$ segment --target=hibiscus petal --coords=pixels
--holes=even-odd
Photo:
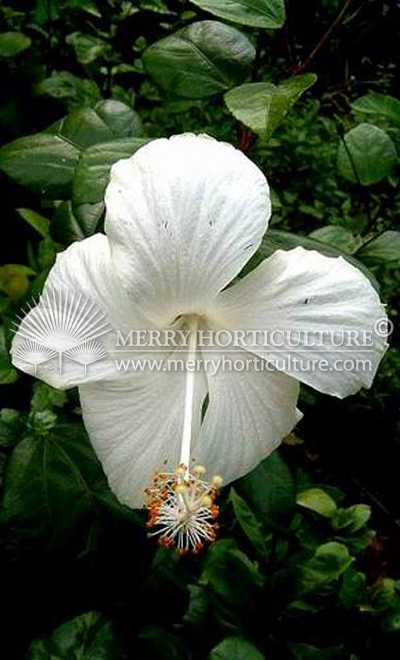
[[[299,247],[290,251],[277,251],[241,281],[220,294],[207,313],[216,326],[232,330],[242,330],[246,332],[244,339],[248,349],[272,362],[277,368],[322,392],[342,398],[358,391],[362,386],[370,387],[381,358],[387,347],[387,342],[377,328],[378,321],[387,317],[378,295],[364,275],[342,258],[331,258]],[[259,335],[249,335],[251,330],[269,332],[268,345],[264,346],[264,338]],[[361,344],[364,340],[372,345],[355,345],[356,341]],[[363,367],[359,360],[370,361]],[[342,360],[350,360],[346,365]]]
[[[81,403],[85,425],[96,453],[102,464],[111,488],[121,502],[133,508],[141,507],[145,503],[144,489],[151,486],[156,470],[173,471],[179,463],[184,415],[186,373],[182,369],[160,371],[147,371],[132,373],[112,382],[85,384],[79,388]],[[199,372],[195,375],[193,417],[193,433],[197,433],[200,425],[201,410],[206,391],[205,374]],[[179,359],[184,356],[181,352],[175,357]]]
[[[13,364],[20,369],[43,380],[53,386],[62,389],[103,378],[116,378],[116,369],[112,357],[117,335],[112,331],[102,334],[103,330],[112,328],[126,332],[130,329],[142,327],[149,324],[139,316],[114,275],[114,266],[110,257],[110,248],[108,238],[100,233],[79,242],[73,243],[68,249],[59,254],[46,282],[39,304],[23,318],[20,328],[13,341],[11,352]],[[38,365],[36,373],[34,366],[22,357],[28,340],[39,342],[49,340],[51,347],[60,350],[67,347],[70,338],[72,348],[75,343],[66,322],[64,336],[55,336],[54,332],[45,333],[46,319],[50,325],[56,308],[61,308],[62,312],[67,312],[71,305],[69,320],[77,319],[81,311],[90,322],[82,321],[80,328],[91,339],[95,340],[109,354],[103,358],[90,364],[85,373],[84,364],[71,359],[65,351],[62,360],[62,373],[59,373],[59,361],[53,358]]]
[[[257,466],[260,461],[269,456],[303,416],[296,407],[299,391],[298,381],[277,371],[270,365],[266,365],[262,359],[252,357],[248,352],[222,353],[208,351],[203,356],[211,360],[206,371],[209,394],[209,402],[199,436],[194,440],[193,455],[196,461],[206,466],[208,475],[220,474],[226,484],[244,475]],[[227,363],[241,361],[236,363],[236,370]],[[225,360],[225,369],[217,360]]]
[[[138,150],[130,159],[120,160],[112,167],[110,183],[106,192],[106,232],[112,244],[112,256],[122,284],[147,316],[161,327],[171,323],[178,315],[193,312],[202,313],[205,304],[233,279],[256,250],[266,229],[270,213],[269,189],[264,175],[244,154],[229,145],[208,137],[187,134],[167,139],[156,140]]]

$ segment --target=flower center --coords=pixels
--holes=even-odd
[[[199,465],[195,466],[192,472],[188,472],[184,465],[177,467],[174,473],[159,473],[155,475],[153,487],[147,489],[148,505],[150,512],[150,517],[147,526],[155,529],[149,536],[159,535],[162,545],[169,547],[175,546],[179,554],[184,554],[190,551],[197,553],[203,548],[205,542],[211,542],[215,540],[218,527],[216,520],[220,509],[214,504],[219,488],[223,482],[219,476],[214,477],[210,485],[201,478],[205,473],[205,468]]]

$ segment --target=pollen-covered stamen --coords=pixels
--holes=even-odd
[[[205,543],[215,540],[218,526],[216,521],[219,510],[215,503],[218,491],[222,483],[221,477],[215,476],[210,484],[203,480],[205,470],[204,466],[195,466],[191,472],[187,471],[186,466],[180,464],[174,473],[164,473],[160,472],[155,475],[153,486],[146,491],[150,513],[150,518],[147,524],[149,528],[154,529],[149,536],[159,535],[161,544],[167,546],[174,546],[179,553],[183,554],[189,551],[197,552],[201,550]]]

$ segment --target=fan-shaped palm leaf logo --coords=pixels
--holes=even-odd
[[[58,354],[53,350],[41,345],[31,340],[25,340],[19,345],[17,347],[15,351],[16,356],[34,365],[36,375],[37,372],[37,366],[56,356]]]
[[[66,351],[65,355],[84,366],[85,374],[87,373],[87,366],[92,363],[101,359],[107,356],[107,353],[103,346],[95,339],[79,345]]]
[[[25,340],[15,346],[14,352],[16,356],[35,366],[35,375],[38,365],[58,355],[59,370],[61,374],[63,355],[83,365],[86,373],[88,365],[105,357],[108,353],[97,339],[111,330],[105,314],[96,304],[84,296],[68,289],[54,288],[45,292],[34,306],[28,305],[28,310],[24,316],[18,316],[20,322],[17,326],[16,336]]]

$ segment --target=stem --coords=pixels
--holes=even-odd
[[[354,0],[346,0],[346,1],[338,15],[326,32],[303,63],[298,66],[295,71],[295,75],[298,75],[308,68],[315,57],[330,39],[333,33],[339,26],[353,1]]]
[[[194,390],[195,370],[186,370],[185,399],[184,419],[183,426],[181,446],[180,464],[186,468],[185,478],[187,478],[189,473],[191,445],[193,412]],[[197,345],[197,338],[198,320],[196,319],[190,325],[188,360],[194,360],[196,355]]]
[[[238,147],[243,153],[247,152],[256,137],[251,131],[246,129],[242,124],[239,124],[237,134],[238,132]]]

